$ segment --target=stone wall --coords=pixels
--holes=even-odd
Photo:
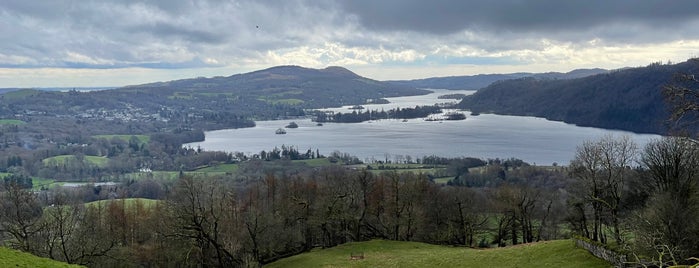
[[[613,251],[605,248],[603,246],[592,243],[579,239],[574,239],[576,246],[580,247],[585,249],[595,256],[599,258],[603,259],[607,261],[616,267],[625,268],[630,267],[634,267],[634,265],[630,265],[627,261],[627,256]]]

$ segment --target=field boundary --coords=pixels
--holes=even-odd
[[[627,260],[627,256],[624,254],[618,253],[612,250],[606,248],[600,245],[595,244],[578,238],[572,238],[576,246],[585,249],[593,255],[610,263],[615,267],[620,268],[635,267],[629,264]]]

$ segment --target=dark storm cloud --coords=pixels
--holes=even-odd
[[[547,31],[560,32],[572,31],[583,32],[591,29],[602,28],[606,25],[618,23],[653,28],[671,28],[682,27],[683,22],[695,20],[699,17],[699,1],[693,0],[668,1],[664,0],[609,0],[601,1],[535,0],[530,1],[518,0],[439,0],[431,1],[409,0],[386,0],[382,1],[364,0],[348,0],[339,2],[346,11],[357,16],[359,23],[368,29],[380,31],[414,31],[440,35],[453,33],[465,30],[475,31],[498,32],[520,31],[527,32],[540,32],[544,35]]]
[[[110,68],[143,67],[155,69],[214,67],[230,64],[311,62],[316,65],[349,62],[378,63],[392,61],[406,63],[427,57],[432,62],[444,57],[453,63],[495,63],[509,51],[541,52],[554,44],[569,43],[573,46],[621,46],[697,39],[696,30],[699,26],[699,1],[619,0],[600,1],[554,0],[527,1],[523,0],[439,0],[427,1],[405,0],[335,0],[325,1],[303,0],[270,1],[262,0],[110,0],[92,1],[70,0],[0,0],[0,67],[13,68],[49,67],[70,68]],[[507,57],[506,63],[514,61]]]

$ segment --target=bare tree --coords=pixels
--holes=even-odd
[[[175,192],[169,202],[172,216],[171,227],[174,235],[192,241],[196,247],[201,265],[206,266],[212,265],[222,267],[242,264],[241,257],[236,254],[241,246],[237,238],[240,227],[236,220],[241,217],[238,212],[235,198],[220,181],[213,179],[194,178],[186,176],[179,181]]]
[[[608,224],[612,227],[615,240],[620,246],[624,242],[621,231],[620,212],[629,176],[633,173],[631,167],[635,161],[635,156],[637,152],[637,146],[627,135],[617,138],[607,135],[596,141],[587,141],[577,150],[575,158],[571,163],[572,175],[581,187],[578,192],[582,191],[582,199],[592,207],[593,221],[592,233],[590,238],[595,241],[607,242],[602,227],[605,215],[609,214]]]
[[[0,231],[10,234],[13,239],[8,242],[13,247],[28,252],[37,253],[37,246],[33,243],[35,237],[44,227],[41,220],[43,210],[38,201],[36,194],[29,190],[22,188],[19,184],[13,183],[5,184],[4,191],[0,193]]]
[[[699,199],[696,195],[699,191],[699,145],[695,140],[679,137],[666,137],[649,143],[646,147],[641,161],[647,170],[645,181],[651,195],[645,209],[637,222],[639,232],[637,240],[638,246],[647,252],[652,251],[658,257],[653,260],[669,260],[673,264],[681,262],[687,258],[699,256],[699,225],[696,221],[699,216]]]

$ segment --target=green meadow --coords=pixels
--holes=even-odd
[[[57,261],[46,258],[35,256],[31,254],[16,250],[4,247],[0,247],[0,267],[11,267],[34,268],[48,268],[77,267],[84,267],[77,265],[73,265]]]
[[[150,136],[146,135],[96,135],[91,137],[98,139],[105,139],[109,140],[114,139],[119,139],[128,142],[130,141],[132,137],[136,137],[139,141],[139,145],[140,144],[148,143],[150,140]]]
[[[569,268],[585,267],[592,268],[612,267],[610,264],[593,256],[585,250],[574,246],[572,240],[559,240],[520,245],[502,248],[484,249],[474,249],[461,247],[443,246],[414,242],[408,242],[377,240],[349,243],[332,248],[313,251],[290,257],[272,263],[264,267],[380,267],[476,267],[504,267],[533,268],[546,267]],[[352,260],[351,255],[363,255],[363,259]]]
[[[43,164],[46,165],[61,165],[65,163],[67,161],[76,157],[75,155],[60,155],[58,156],[50,157],[42,160]],[[108,161],[108,158],[104,157],[94,156],[84,156],[84,160],[89,162],[100,167],[105,167]]]

